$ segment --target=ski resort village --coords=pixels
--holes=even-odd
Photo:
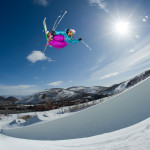
[[[25,1],[15,0],[16,1],[7,0],[1,1],[0,8],[1,23],[0,24],[0,111],[0,150],[150,150],[150,10],[150,0],[70,0],[31,0]]]

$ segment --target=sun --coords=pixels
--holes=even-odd
[[[120,35],[125,35],[129,34],[130,28],[130,23],[127,21],[118,21],[114,24],[114,28],[115,32],[116,32]]]

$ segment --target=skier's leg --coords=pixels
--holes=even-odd
[[[55,41],[64,42],[65,40],[64,36],[62,35],[55,35],[53,38]]]
[[[55,41],[54,39],[48,43],[50,44],[48,45],[52,46],[57,49],[63,48],[67,46],[67,42],[64,41],[64,42]]]
[[[67,46],[67,42],[63,41],[65,42],[56,42],[54,43],[54,47],[57,49],[63,48]]]

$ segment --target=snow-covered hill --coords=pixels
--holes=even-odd
[[[150,70],[148,70],[144,72],[128,80],[118,84],[115,84],[108,88],[102,93],[105,95],[112,95],[125,91],[127,89],[128,89],[133,86],[142,81],[150,76]]]
[[[51,98],[49,99],[53,101],[68,100],[74,100],[86,98],[89,96],[93,97],[94,98],[99,96],[106,88],[107,87],[99,87],[101,86],[93,87],[82,87],[78,86],[80,87],[71,87],[67,89],[59,88],[54,88],[40,92],[37,93],[29,96],[27,96],[19,100],[17,103],[23,103],[21,104],[32,103],[39,103],[43,101],[43,96],[44,94],[46,98]]]

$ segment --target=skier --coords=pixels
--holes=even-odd
[[[77,40],[75,40],[73,36],[76,32],[74,29],[65,29],[65,31],[53,31],[52,29],[51,33],[51,35],[49,31],[46,32],[46,35],[48,39],[48,43],[51,47],[52,46],[57,49],[63,48],[67,46],[67,43],[77,43],[83,39],[81,38],[80,38]]]

